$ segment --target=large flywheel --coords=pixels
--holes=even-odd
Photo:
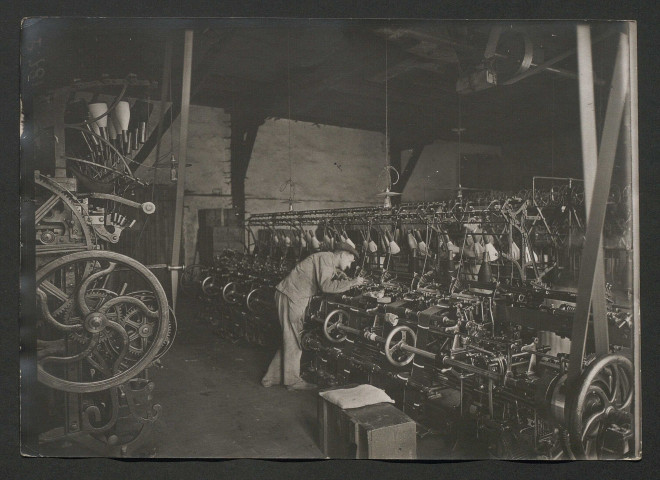
[[[171,342],[170,311],[164,290],[152,272],[132,258],[109,251],[88,251],[70,254],[52,261],[38,271],[36,277],[36,294],[38,316],[37,335],[38,380],[49,387],[73,393],[96,392],[120,385],[134,377],[153,362]]]
[[[632,360],[622,353],[615,353],[597,357],[584,371],[574,397],[570,398],[567,420],[571,455],[578,459],[596,459],[621,458],[629,452],[629,443],[632,438],[632,428],[633,372]]]

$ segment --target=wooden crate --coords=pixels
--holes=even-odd
[[[416,423],[390,403],[382,403],[359,408],[344,410],[318,396],[318,419],[319,441],[321,449],[327,458],[386,459],[416,459]]]

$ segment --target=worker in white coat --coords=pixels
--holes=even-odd
[[[267,371],[261,382],[264,387],[282,384],[290,390],[308,390],[317,386],[304,381],[300,376],[300,360],[302,355],[301,336],[306,308],[311,298],[320,292],[327,293],[340,293],[365,283],[365,279],[361,277],[350,279],[343,273],[352,263],[359,254],[349,243],[341,242],[336,244],[333,252],[321,252],[312,254],[296,265],[290,274],[276,286],[275,300],[278,310],[279,321],[282,328],[282,345],[271,362]]]

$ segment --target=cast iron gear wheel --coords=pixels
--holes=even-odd
[[[36,276],[37,310],[44,326],[38,334],[38,380],[49,387],[73,393],[96,392],[120,385],[138,374],[152,363],[164,346],[169,332],[170,310],[164,290],[155,275],[142,264],[127,256],[107,251],[87,251],[70,254],[54,260],[38,271]],[[143,350],[134,358],[128,354],[130,347],[129,334],[116,311],[134,309],[152,321]],[[70,379],[67,372],[68,366],[78,363],[83,367],[85,359],[91,365],[98,364],[99,354],[103,357],[111,357],[112,367],[100,371],[105,378],[97,380],[86,374],[83,368],[77,380]],[[154,297],[150,307],[138,297],[123,293],[127,291],[147,290]],[[106,301],[89,301],[97,295],[99,287],[112,291],[116,296]],[[51,314],[70,300],[74,304],[67,309],[66,319],[56,318]],[[78,337],[77,345],[66,345],[65,339],[73,333]],[[120,352],[112,352],[107,346],[111,339],[120,345]],[[43,349],[40,355],[39,346]]]

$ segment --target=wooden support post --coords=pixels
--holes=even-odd
[[[233,205],[239,226],[243,226],[245,218],[245,181],[253,148],[259,127],[263,121],[262,117],[247,117],[239,111],[233,110],[232,115],[231,140],[230,151],[231,149],[231,189]]]
[[[592,197],[595,186],[595,176],[598,163],[597,134],[595,115],[595,108],[590,25],[577,25],[577,31],[579,85],[581,132],[582,143],[585,199],[585,205],[588,223]],[[593,320],[606,318],[605,280],[603,246],[602,235],[597,250],[598,255],[596,263],[591,308]],[[609,350],[608,328],[594,328],[595,354],[607,354]],[[609,193],[609,185],[599,185],[599,188],[606,188]]]
[[[53,126],[55,158],[55,177],[66,177],[66,165],[64,116],[66,107],[67,91],[59,90],[55,93],[53,103],[55,107],[55,114],[53,118]]]
[[[180,261],[180,254],[182,235],[182,231],[185,181],[185,172],[187,157],[187,145],[190,95],[191,71],[192,60],[193,34],[193,30],[186,30],[184,43],[183,74],[181,105],[181,121],[178,166],[178,175],[175,210],[173,237],[172,259],[171,266],[178,266]],[[178,284],[179,270],[171,270],[172,298],[172,308],[176,312],[176,302],[178,290]]]
[[[619,34],[618,48],[600,147],[594,182],[594,187],[590,205],[580,268],[577,301],[572,333],[567,385],[572,392],[582,372],[582,367],[585,351],[590,307],[596,283],[594,277],[597,271],[596,265],[599,257],[599,250],[602,240],[602,234],[616,150],[624,107],[629,90],[628,37],[624,34]],[[594,329],[607,329],[607,319],[594,317],[593,325]]]
[[[640,247],[639,202],[638,141],[638,98],[637,75],[637,30],[635,22],[628,22],[629,63],[630,92],[627,107],[624,111],[624,129],[628,124],[630,129],[626,133],[630,143],[627,147],[627,153],[630,157],[632,197],[632,256],[633,332],[633,340],[632,345],[633,353],[634,389],[633,405],[634,457],[638,459],[641,455],[641,357],[640,302],[639,298],[640,288]]]
[[[393,190],[397,192],[402,193],[413,172],[424,149],[425,145],[419,145],[415,147],[414,146],[411,156],[407,162],[405,167],[401,173],[400,171],[400,178],[398,183],[394,186]]]

